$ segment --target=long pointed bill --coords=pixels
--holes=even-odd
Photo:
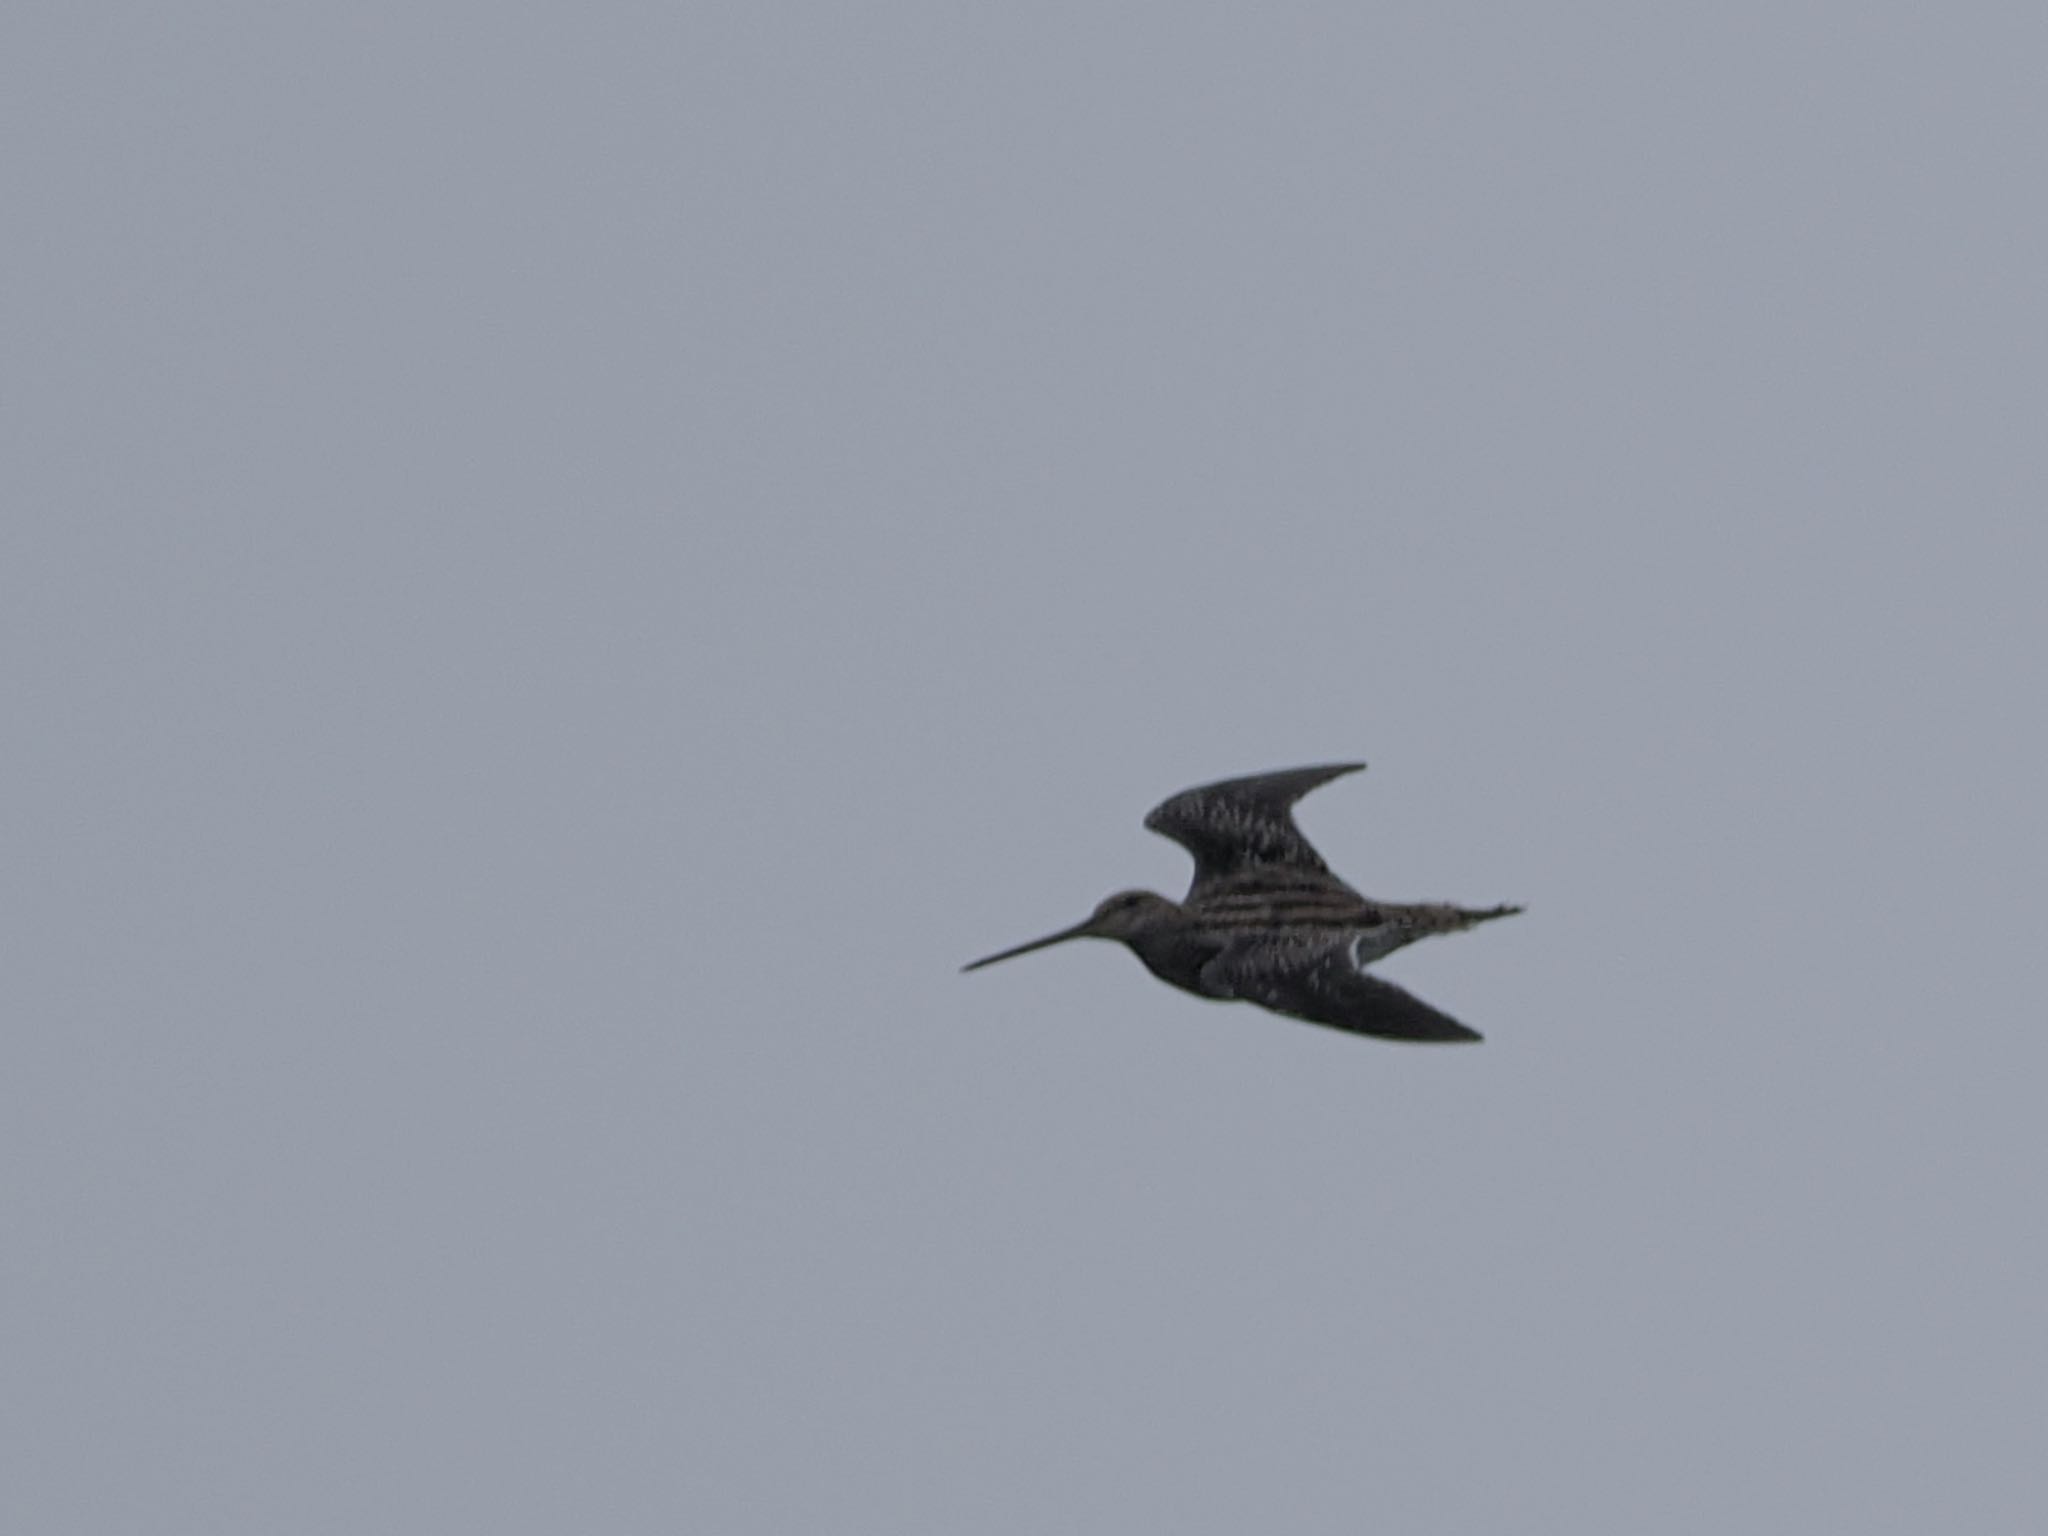
[[[971,971],[1076,938],[1090,936],[1093,932],[1093,917],[1081,923],[1039,939],[990,955],[964,966],[963,972]]]

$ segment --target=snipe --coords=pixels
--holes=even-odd
[[[1196,860],[1193,884],[1181,903],[1145,890],[1109,896],[1080,924],[968,964],[969,971],[1071,939],[1090,937],[1120,940],[1161,980],[1209,999],[1248,1001],[1284,1015],[1347,1032],[1402,1041],[1442,1043],[1478,1041],[1481,1036],[1397,986],[1368,974],[1365,967],[1418,938],[1461,930],[1523,910],[1514,904],[1474,910],[1446,903],[1390,903],[1365,898],[1333,874],[1294,824],[1290,808],[1311,789],[1366,765],[1356,763],[1304,768],[1222,781],[1179,793],[1150,812],[1144,825],[1184,846]]]

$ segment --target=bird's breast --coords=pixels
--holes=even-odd
[[[1203,969],[1220,950],[1221,944],[1208,935],[1192,931],[1183,931],[1171,934],[1150,935],[1130,942],[1131,949],[1153,975],[1173,986],[1206,997],[1228,997],[1230,993],[1217,991],[1203,981]]]

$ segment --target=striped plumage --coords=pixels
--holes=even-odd
[[[1125,943],[1157,977],[1211,1000],[1247,1000],[1285,1015],[1357,1034],[1420,1042],[1477,1041],[1481,1036],[1408,993],[1365,972],[1365,967],[1409,942],[1521,911],[1515,905],[1473,910],[1444,903],[1390,904],[1365,898],[1334,875],[1295,825],[1290,808],[1311,789],[1365,765],[1341,764],[1238,778],[1185,791],[1154,808],[1144,824],[1186,847],[1197,865],[1188,894],[1179,904],[1149,891],[1128,891],[1109,897],[1082,924],[971,963],[970,970],[1075,937],[1111,938]]]

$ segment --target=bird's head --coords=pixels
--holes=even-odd
[[[1075,938],[1092,937],[1128,941],[1150,931],[1171,919],[1179,910],[1175,903],[1155,893],[1141,890],[1118,892],[1104,899],[1085,921],[1039,939],[987,956],[962,968],[969,971]]]

